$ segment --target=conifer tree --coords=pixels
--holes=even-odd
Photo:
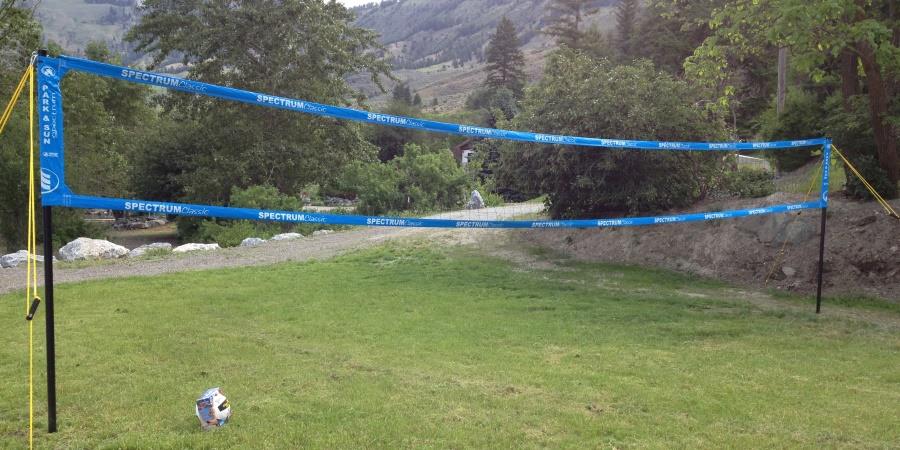
[[[543,33],[555,37],[558,44],[574,49],[581,49],[585,35],[583,28],[583,24],[584,16],[590,12],[589,8],[594,2],[594,0],[551,0],[549,7],[550,19],[551,23]]]
[[[637,23],[640,7],[639,0],[622,0],[617,6],[615,11],[616,23],[616,44],[620,55],[624,58],[629,59],[633,57],[634,53],[632,48],[637,27]]]
[[[503,17],[499,23],[495,32],[492,36],[487,48],[487,60],[485,85],[492,88],[505,88],[511,90],[518,98],[523,92],[526,78],[523,68],[525,64],[524,56],[520,48],[521,44],[514,25],[508,18]]]

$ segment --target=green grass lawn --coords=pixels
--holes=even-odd
[[[762,309],[734,296],[735,290],[713,282],[658,271],[567,262],[537,270],[481,255],[471,248],[428,248],[421,244],[393,244],[328,261],[63,285],[58,288],[57,313],[60,433],[46,435],[43,359],[39,360],[37,444],[38,448],[469,448],[575,447],[582,448],[890,448],[900,443],[900,333],[897,328],[841,318],[786,309]],[[25,445],[25,325],[21,295],[0,297],[0,449]],[[201,433],[192,402],[205,388],[221,386],[234,406],[233,421],[221,430]],[[775,299],[793,306],[808,299]],[[893,309],[877,313],[900,320]]]

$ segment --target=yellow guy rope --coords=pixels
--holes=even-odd
[[[29,189],[28,210],[26,283],[25,302],[25,311],[28,327],[28,389],[29,405],[28,442],[29,448],[33,448],[33,422],[34,414],[33,391],[33,341],[32,302],[39,302],[37,286],[36,238],[35,179],[34,173],[35,165],[34,131],[35,123],[35,102],[34,57],[18,84],[9,103],[0,117],[0,135],[4,130],[27,83],[29,90]]]
[[[19,82],[14,92],[10,101],[7,105],[0,119],[0,134],[2,134],[11,116],[13,110],[25,86],[29,79],[28,70],[26,70]]]
[[[835,152],[843,161],[846,166],[863,184],[871,194],[887,212],[891,216],[900,220],[900,216],[891,206],[874,188],[861,174],[843,154],[836,146],[832,145],[832,148]]]
[[[36,200],[35,183],[35,151],[34,140],[35,118],[35,87],[34,66],[33,59],[27,70],[29,81],[29,190],[28,213],[28,250],[26,284],[26,316],[30,319],[33,313],[30,307],[28,299],[29,290],[33,300],[39,301],[37,286],[37,265],[36,250],[37,246],[36,233],[36,211],[35,204]],[[33,321],[28,319],[29,348],[29,449],[33,449],[33,426],[34,412],[33,389],[34,381],[33,368],[34,364],[33,345]],[[52,255],[44,255],[45,258],[52,258]]]

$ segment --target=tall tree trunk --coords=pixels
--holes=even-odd
[[[776,107],[776,113],[780,116],[784,110],[787,91],[787,82],[788,60],[789,51],[787,47],[780,47],[778,51],[778,73],[777,84]]]
[[[857,45],[861,62],[866,75],[866,83],[868,90],[871,118],[876,144],[878,158],[880,165],[888,174],[891,181],[895,183],[900,179],[900,157],[897,146],[897,138],[889,122],[887,122],[888,104],[887,89],[875,56],[874,50],[869,42],[861,41]]]
[[[859,94],[859,90],[858,59],[856,54],[852,48],[848,47],[843,50],[840,56],[839,62],[841,81],[841,88],[843,104],[845,111],[850,112],[852,108],[850,99],[854,96]]]

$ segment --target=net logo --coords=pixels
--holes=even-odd
[[[55,72],[52,68],[48,66],[44,66],[41,70],[41,73],[45,76],[50,77],[54,77],[56,76]]]
[[[292,213],[274,212],[260,211],[258,214],[258,219],[265,220],[287,222],[323,223],[327,220],[323,217],[313,216],[301,213]]]
[[[209,216],[209,209],[196,209],[188,206],[159,203],[145,202],[125,202],[125,211],[134,211],[171,214],[187,216]]]
[[[367,113],[367,120],[372,122],[383,123],[391,125],[395,125],[418,128],[422,128],[425,126],[422,122],[413,120],[405,117],[401,117],[383,114],[371,113]]]
[[[605,219],[601,220],[598,220],[598,227],[609,227],[626,226],[632,224],[632,220],[620,219]]]
[[[576,139],[574,137],[553,135],[540,134],[536,134],[534,139],[538,142],[557,144],[571,144],[576,142]]]
[[[459,125],[459,132],[463,134],[470,135],[491,137],[492,136],[498,136],[502,137],[508,134],[506,131],[487,128],[478,127],[463,125]]]
[[[683,217],[674,216],[670,216],[668,217],[658,217],[654,218],[654,222],[655,224],[664,223],[672,223],[685,221]]]
[[[190,91],[199,92],[205,92],[206,87],[200,84],[177,78],[164,76],[128,69],[123,69],[120,74],[122,78],[134,80],[170,88],[178,88]]]
[[[678,142],[658,142],[658,148],[663,149],[687,149],[690,147],[687,144]]]
[[[40,179],[42,194],[47,194],[51,193],[56,190],[60,186],[60,180],[58,175],[48,169],[41,168],[40,173]]]
[[[730,217],[730,214],[722,213],[708,213],[703,215],[705,220],[722,219]]]
[[[766,208],[763,208],[759,209],[752,209],[748,211],[748,215],[759,215],[766,214],[770,211]]]
[[[600,143],[602,146],[613,147],[632,148],[636,147],[635,142],[626,140],[606,139],[600,139]]]
[[[379,218],[377,217],[369,217],[365,220],[367,225],[387,226],[416,226],[422,222],[412,222],[405,219]]]

